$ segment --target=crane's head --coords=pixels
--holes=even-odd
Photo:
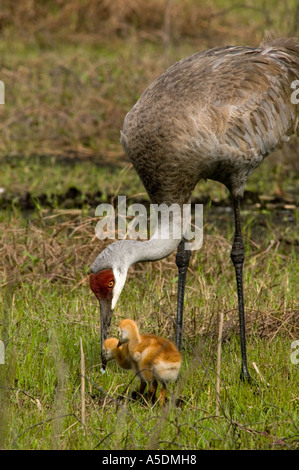
[[[104,344],[109,332],[113,310],[112,304],[115,285],[115,277],[111,269],[106,269],[96,274],[94,273],[91,274],[89,279],[90,283],[90,287],[99,302],[100,306],[101,330],[101,345],[102,367],[105,371],[107,360],[103,350]]]
[[[90,281],[90,287],[98,300],[100,305],[101,331],[101,343],[102,365],[104,371],[107,363],[103,351],[104,342],[108,337],[113,311],[124,286],[126,279],[128,268],[129,267],[124,259],[124,254],[123,243],[115,242],[102,251],[95,260],[91,268]]]

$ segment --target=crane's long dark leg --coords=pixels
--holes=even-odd
[[[186,275],[189,264],[189,260],[191,255],[191,250],[185,250],[185,241],[186,240],[182,239],[178,247],[176,258],[176,264],[178,268],[178,281],[177,304],[177,313],[176,336],[176,345],[179,350],[181,349],[182,336],[183,326],[183,320],[184,298]]]
[[[231,252],[231,258],[235,268],[237,285],[239,318],[241,349],[242,365],[241,374],[241,379],[249,381],[251,378],[247,366],[246,342],[245,323],[244,305],[243,284],[243,277],[244,249],[241,228],[240,205],[240,198],[233,198],[234,209],[235,229],[234,241]]]

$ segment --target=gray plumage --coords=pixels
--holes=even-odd
[[[195,186],[200,179],[211,179],[223,183],[235,198],[242,196],[247,178],[269,153],[292,135],[298,132],[298,105],[291,103],[291,83],[299,77],[299,41],[293,38],[267,39],[257,48],[243,47],[221,47],[197,53],[175,64],[150,85],[126,117],[121,135],[121,143],[139,175],[153,203],[187,203]]]

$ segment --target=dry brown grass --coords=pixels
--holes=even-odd
[[[0,226],[1,233],[0,242],[0,287],[11,286],[21,288],[23,284],[34,283],[36,290],[48,282],[49,288],[57,283],[80,294],[81,286],[88,291],[88,270],[96,256],[111,241],[99,241],[94,234],[96,219],[83,214],[81,210],[58,210],[53,213],[46,213],[20,227],[20,217],[12,216],[9,223],[2,222]],[[203,248],[192,256],[187,280],[186,300],[188,307],[185,320],[186,337],[191,344],[200,335],[216,337],[218,333],[219,311],[224,314],[223,340],[229,340],[233,332],[238,334],[238,321],[235,302],[235,283],[233,271],[229,257],[230,242],[213,228],[213,233],[206,236]],[[295,340],[299,333],[298,317],[299,310],[295,299],[287,299],[287,285],[282,285],[280,290],[275,289],[275,273],[279,269],[277,265],[282,257],[286,264],[291,256],[265,250],[255,261],[253,255],[247,259],[246,271],[249,278],[245,283],[247,298],[247,328],[249,333],[253,332],[272,341],[279,332],[286,334]],[[172,336],[176,302],[176,276],[175,253],[165,260],[152,263],[138,264],[130,268],[126,290],[133,286],[137,289],[136,308],[130,315],[139,318],[140,326],[146,329],[147,322],[151,315],[155,316],[160,335]],[[138,306],[141,305],[144,294],[147,299],[149,315],[140,320]],[[268,262],[271,270],[266,268]]]
[[[38,0],[17,0],[13,3],[9,0],[3,0],[0,18],[0,31],[8,27],[16,28],[19,34],[24,36],[35,35],[43,37],[46,42],[52,34],[76,36],[77,40],[88,35],[90,40],[94,37],[105,39],[115,36],[126,37],[132,34],[138,34],[140,39],[161,40],[167,44],[173,40],[177,41],[183,38],[205,38],[210,41],[219,41],[224,36],[242,39],[257,38],[262,30],[280,27],[285,30],[284,33],[295,34],[298,27],[298,7],[290,0],[282,3],[279,7],[270,0],[265,1],[262,6],[252,2],[221,2],[212,4],[207,1],[198,2],[194,0],[153,0],[149,2],[145,0],[51,0],[46,1]],[[242,27],[237,23],[241,16],[243,22]]]
[[[257,45],[263,37],[265,29],[275,30],[281,35],[294,33],[296,12],[292,0],[273,10],[272,0],[267,0],[262,8],[249,4],[235,4],[225,0],[221,6],[211,6],[210,2],[189,0],[154,0],[150,2],[143,0],[100,0],[48,1],[28,0],[12,2],[5,0],[1,3],[0,28],[1,79],[6,85],[6,106],[0,108],[0,154],[4,156],[11,155],[54,154],[91,156],[98,155],[102,158],[125,158],[119,143],[119,133],[125,115],[148,85],[171,64],[184,56],[206,48],[232,43]]]
[[[37,35],[42,34],[46,31],[48,35],[53,34],[74,34],[95,35],[99,38],[116,35],[125,37],[133,32],[137,32],[144,39],[169,41],[170,35],[177,39],[183,36],[196,37],[199,31],[206,31],[211,25],[211,21],[218,10],[208,5],[201,5],[191,0],[154,0],[150,2],[142,0],[130,0],[126,1],[120,0],[78,0],[66,1],[56,0],[47,2],[27,0],[23,1],[17,1],[12,4],[9,0],[4,0],[0,20],[1,29],[11,26],[22,30],[24,35],[29,34]]]
[[[98,251],[102,247],[100,241],[95,245],[92,233],[92,218],[82,219],[80,210],[61,211],[61,212],[43,217],[36,221],[28,221],[24,227],[19,226],[20,221],[19,217],[12,217],[8,225],[2,224],[2,230],[0,250],[1,256],[0,274],[1,278],[1,287],[11,284],[49,279],[53,282],[61,279],[65,284],[74,285],[84,276],[84,268],[88,267],[88,262],[97,255]]]

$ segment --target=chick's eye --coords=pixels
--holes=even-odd
[[[109,282],[108,285],[109,288],[112,288],[114,284],[114,281],[113,280]]]

